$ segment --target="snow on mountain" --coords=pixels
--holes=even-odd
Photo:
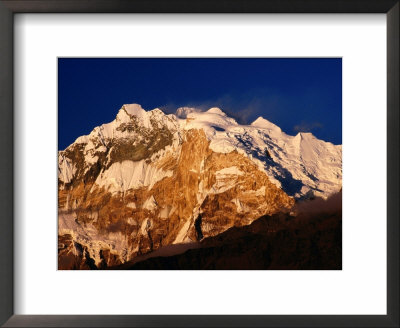
[[[161,110],[157,108],[150,111],[145,111],[139,104],[130,104],[122,106],[122,107],[113,121],[94,128],[90,134],[86,136],[82,136],[76,139],[75,143],[83,143],[87,144],[86,150],[87,151],[96,147],[95,141],[98,141],[105,146],[109,140],[120,138],[120,139],[129,138],[136,134],[136,137],[141,138],[143,137],[143,132],[147,132],[164,126],[174,131],[178,128],[178,124],[175,115],[165,115]]]
[[[131,116],[135,116],[141,119],[146,119],[147,121],[147,114],[140,104],[125,104],[123,107],[126,113]]]
[[[282,132],[280,128],[276,125],[272,123],[260,116],[255,121],[251,123],[251,126],[258,128],[264,129],[268,130],[273,133],[280,133]]]
[[[208,108],[207,113],[213,114],[217,114],[222,116],[226,116],[226,115],[220,108],[216,107],[213,107],[209,109]]]
[[[287,135],[276,125],[261,117],[249,125],[239,125],[234,119],[230,118],[218,108],[212,108],[205,112],[192,112],[187,115],[187,119],[181,122],[181,127],[186,130],[195,129],[203,129],[210,142],[210,147],[214,152],[228,153],[235,150],[245,155],[257,164],[260,168],[266,172],[272,181],[290,195],[299,198],[312,194],[326,198],[331,194],[340,190],[342,178],[342,165],[341,145],[336,146],[318,139],[309,133],[300,133],[295,136]]]
[[[228,153],[232,151],[236,148],[229,142],[230,136],[224,132],[238,126],[238,123],[232,118],[229,117],[218,108],[212,108],[204,112],[193,112],[187,115],[187,119],[183,121],[181,119],[181,127],[183,130],[198,129],[202,129],[205,133],[207,137],[211,142],[210,148],[217,152]]]
[[[95,182],[98,187],[105,187],[108,191],[115,192],[124,192],[130,189],[136,189],[142,187],[152,187],[155,183],[161,180],[165,177],[172,176],[172,171],[159,169],[151,164],[147,164],[145,160],[138,161],[126,161],[113,163],[108,169],[99,174]]]
[[[167,172],[162,172],[151,165],[136,163],[158,152],[165,152],[167,146],[177,147],[180,139],[179,130],[179,123],[175,115],[166,115],[158,108],[146,112],[139,104],[122,105],[114,121],[94,128],[89,135],[80,137],[72,144],[63,151],[59,151],[59,180],[63,183],[70,183],[73,177],[83,177],[90,173],[99,186],[110,187],[114,191],[123,191],[128,187],[154,184],[160,176],[167,176]],[[103,173],[97,178],[90,170],[96,165]],[[143,176],[154,178],[154,182],[149,182],[148,177],[144,180]],[[74,158],[74,164],[70,160]],[[129,172],[132,169],[135,173]]]
[[[174,151],[179,153],[179,143],[184,132],[193,129],[202,129],[210,143],[210,150],[219,153],[228,153],[236,151],[251,159],[262,170],[266,173],[273,183],[295,198],[301,198],[312,194],[326,198],[331,194],[340,190],[342,178],[342,160],[341,145],[335,145],[318,139],[310,133],[299,133],[295,136],[287,135],[276,125],[261,116],[249,125],[240,125],[234,119],[227,116],[220,108],[214,107],[204,112],[196,108],[184,107],[178,108],[176,115],[167,115],[158,109],[147,111],[137,104],[129,104],[122,107],[114,121],[97,127],[87,136],[79,137],[74,144],[84,144],[85,161],[88,166],[86,170],[98,160],[98,156],[107,151],[110,147],[111,141],[121,142],[125,140],[133,140],[134,145],[146,144],[155,129],[165,129],[170,132],[174,141]],[[99,186],[108,186],[115,191],[133,187],[154,185],[160,179],[169,175],[168,171],[163,171],[143,162],[130,162],[114,163],[95,180]],[[65,156],[60,158],[59,173],[59,180],[66,183],[70,182],[77,170]],[[106,160],[110,162],[110,151]],[[162,152],[162,149],[155,149]]]
[[[59,179],[64,182],[67,183],[71,181],[76,171],[76,167],[75,166],[70,159],[66,157],[62,154],[60,152],[58,159],[58,163]]]

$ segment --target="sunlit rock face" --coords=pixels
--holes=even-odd
[[[258,119],[251,125],[240,125],[216,107],[204,112],[190,108],[178,109],[177,115],[167,115],[158,109],[146,111],[138,104],[122,106],[114,121],[95,128],[88,136],[82,136],[59,154],[59,269],[102,269],[118,265],[167,245],[196,242],[219,234],[234,226],[238,227],[248,225],[261,216],[291,211],[295,200],[314,195],[326,197],[341,189],[341,147],[317,139],[310,134],[299,134],[294,137],[286,135],[280,128],[264,119]]]

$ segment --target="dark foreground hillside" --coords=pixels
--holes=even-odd
[[[308,270],[340,270],[342,266],[342,226],[341,193],[326,200],[318,199],[299,204],[296,215],[282,214],[262,217],[245,227],[234,227],[217,236],[203,239],[200,243],[199,248],[191,249],[179,255],[152,257],[136,263],[127,263],[114,269],[149,270],[172,270],[181,269],[188,270],[211,269],[258,269],[281,270],[293,269]]]

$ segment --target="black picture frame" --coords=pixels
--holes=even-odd
[[[365,327],[399,327],[399,148],[399,0],[273,0],[269,1],[255,0],[88,0],[25,0],[0,0],[0,150],[0,303],[0,323],[6,327],[160,327],[164,326],[179,327]],[[13,172],[13,123],[13,21],[15,13],[385,13],[387,17],[387,315],[248,315],[233,316],[225,315],[202,316],[156,315],[109,316],[89,315],[14,315],[13,244],[13,209],[14,205]]]

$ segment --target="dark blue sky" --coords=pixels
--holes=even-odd
[[[217,58],[114,58],[59,58],[58,63],[58,88],[59,150],[64,149],[80,135],[87,134],[96,126],[112,121],[123,104],[130,103],[140,103],[144,109],[160,108],[169,113],[182,106],[194,106],[206,109],[216,106],[232,116],[242,123],[250,123],[260,115],[281,127],[288,134],[295,135],[299,131],[310,131],[319,138],[338,144],[342,144],[342,62],[340,58],[303,59],[253,58],[240,59],[234,58],[223,59]]]

